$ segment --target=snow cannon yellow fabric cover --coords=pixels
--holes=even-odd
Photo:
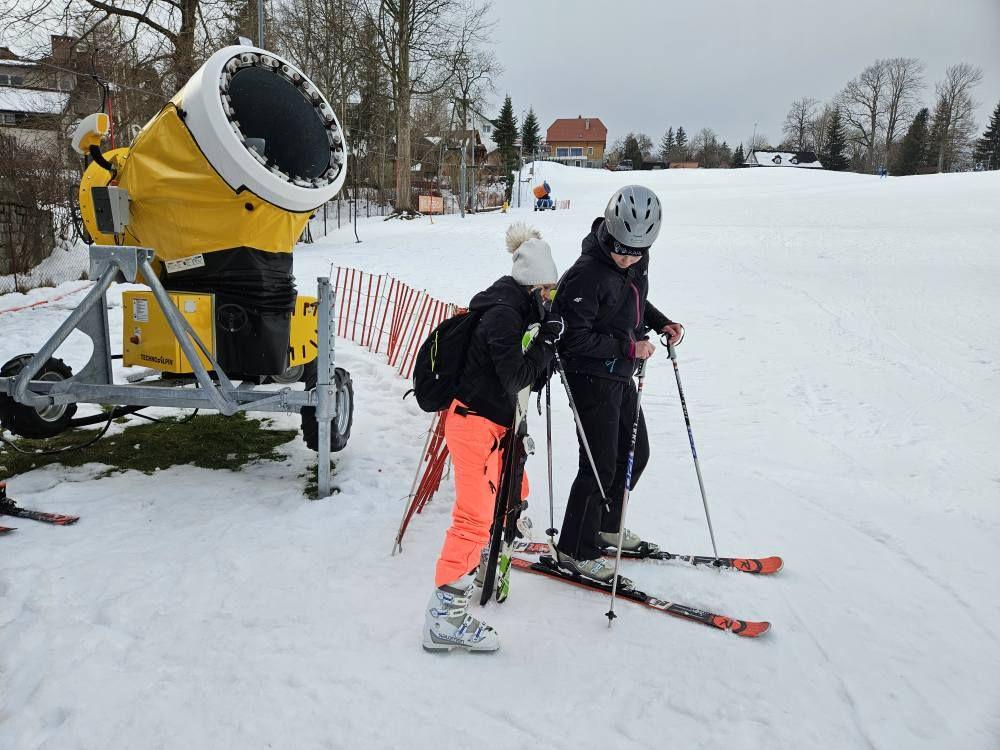
[[[124,242],[153,248],[161,261],[172,261],[233,248],[251,248],[274,253],[290,253],[313,210],[337,194],[346,179],[344,136],[329,103],[301,71],[271,52],[252,47],[232,46],[216,52],[159,113],[144,126],[129,149],[112,152],[118,170],[117,183],[129,191],[131,216]],[[89,187],[108,183],[111,175],[94,163],[81,183],[81,208],[87,228],[98,243],[113,244],[116,238],[98,233],[90,205]]]

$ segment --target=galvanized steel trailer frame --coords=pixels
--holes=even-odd
[[[243,411],[299,413],[303,407],[315,407],[318,426],[318,490],[321,497],[331,495],[331,422],[339,417],[335,370],[335,291],[326,277],[318,277],[318,355],[316,388],[310,391],[294,391],[288,387],[272,390],[257,389],[256,384],[245,382],[235,385],[171,300],[150,264],[156,255],[152,249],[133,246],[107,246],[91,245],[90,250],[90,277],[98,281],[51,337],[16,376],[0,378],[0,392],[27,406],[38,408],[73,403],[208,409],[227,415]],[[162,385],[114,384],[106,292],[120,278],[134,283],[140,274],[154,296],[192,369],[198,388],[168,387]],[[74,330],[79,330],[93,341],[93,351],[87,364],[70,378],[58,381],[32,380]],[[214,379],[202,362],[199,352],[209,361],[214,372]]]

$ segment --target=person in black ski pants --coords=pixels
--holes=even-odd
[[[603,561],[604,550],[617,547],[625,483],[626,462],[636,413],[637,393],[633,378],[639,361],[653,356],[655,348],[646,335],[649,330],[669,335],[672,343],[679,342],[684,329],[647,301],[649,250],[659,231],[663,214],[656,194],[641,186],[628,186],[614,193],[603,216],[595,220],[582,245],[582,254],[560,280],[554,306],[566,326],[559,348],[569,385],[609,503],[605,505],[581,440],[578,472],[570,492],[556,552],[557,562],[566,570],[607,583],[613,575],[612,566]],[[650,456],[645,420],[640,412],[631,486],[636,485]],[[642,539],[626,529],[622,550],[638,550]]]

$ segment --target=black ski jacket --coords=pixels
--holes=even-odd
[[[647,330],[659,331],[672,321],[647,300],[649,255],[646,249],[641,260],[626,270],[619,268],[611,257],[612,242],[600,216],[593,222],[591,232],[583,239],[581,256],[559,281],[554,310],[562,316],[566,326],[559,348],[567,371],[585,373],[617,380],[626,380],[633,376],[637,366],[634,356],[636,342],[647,338]]]
[[[528,293],[511,276],[504,276],[486,290],[474,296],[469,305],[470,311],[484,311],[471,338],[465,364],[459,382],[456,397],[477,414],[501,426],[512,427],[517,393],[535,382],[547,371],[552,355],[551,349],[540,342],[533,343],[526,352],[522,354],[522,337],[529,325],[540,321],[540,312]]]

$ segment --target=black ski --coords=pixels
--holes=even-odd
[[[759,637],[769,631],[771,623],[764,621],[750,621],[733,618],[653,596],[632,587],[625,588],[619,587],[616,596],[673,616],[732,633],[742,637],[751,638]],[[551,557],[544,556],[536,563],[517,558],[513,559],[512,566],[518,569],[542,575],[574,585],[611,595],[611,586],[572,574],[559,568]]]
[[[502,466],[500,484],[496,496],[495,512],[490,537],[489,549],[480,603],[485,606],[496,589],[499,602],[505,600],[508,590],[509,563],[501,573],[501,586],[497,588],[497,571],[504,545],[512,542],[516,532],[516,522],[522,507],[520,492],[524,467],[527,457],[528,439],[526,422],[521,414],[517,412],[514,424],[504,437],[502,447]],[[504,555],[505,563],[510,555]]]
[[[7,495],[5,482],[0,482],[0,515],[5,515],[57,525],[71,525],[79,520],[79,516],[57,514],[34,510],[21,508]]]

